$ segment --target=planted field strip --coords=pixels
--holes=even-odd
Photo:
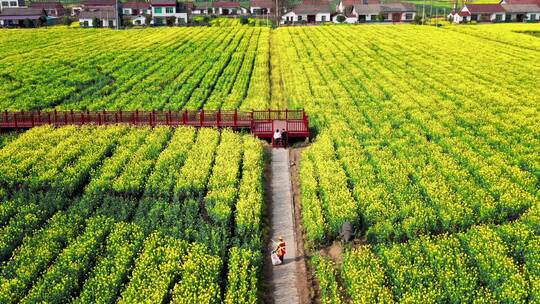
[[[9,158],[3,154],[2,165],[20,166],[27,172],[35,172],[30,184],[28,173],[1,176],[6,200],[2,202],[2,229],[7,232],[2,253],[5,261],[0,272],[0,299],[7,303],[43,301],[54,302],[70,297],[80,304],[89,301],[103,302],[170,299],[174,302],[219,303],[222,295],[256,299],[261,261],[259,254],[246,248],[256,248],[261,243],[262,181],[262,145],[250,135],[240,135],[229,130],[157,127],[153,129],[141,127],[116,126],[94,127],[36,128],[6,145],[0,153],[12,153]],[[55,186],[72,180],[69,158],[82,168],[72,172],[87,175],[75,188],[66,190]],[[16,155],[27,149],[42,151],[43,155],[29,164]],[[234,216],[246,219],[241,238],[234,233]],[[43,135],[53,137],[61,134],[65,140],[52,149],[48,148],[52,141],[41,141]],[[236,207],[237,201],[252,198],[256,208]],[[253,288],[245,289],[238,285],[239,280],[248,280]],[[240,192],[227,197],[218,193],[230,195],[230,190],[240,187]],[[229,249],[237,256],[229,262],[227,257]],[[29,193],[33,189],[39,189],[40,195]],[[57,174],[49,175],[54,168],[59,168]],[[26,201],[34,196],[36,203]],[[207,160],[203,167],[201,157]],[[105,280],[108,288],[102,289]],[[58,279],[68,276],[68,281]],[[84,140],[93,136],[94,141]],[[236,270],[227,274],[229,268]]]

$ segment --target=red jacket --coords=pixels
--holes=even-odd
[[[277,246],[276,249],[276,254],[281,257],[283,257],[286,253],[286,248],[285,250],[286,245],[285,242],[281,241],[279,241]]]

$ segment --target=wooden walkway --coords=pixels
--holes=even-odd
[[[289,169],[289,154],[287,149],[272,149],[271,160],[271,193],[272,199],[271,204],[271,235],[272,239],[277,241],[279,236],[283,236],[286,244],[287,251],[283,264],[272,267],[272,296],[274,303],[287,303],[289,304],[300,303],[299,291],[297,287],[298,274],[297,267],[300,260],[297,254],[294,223],[294,211],[292,199],[291,183]]]

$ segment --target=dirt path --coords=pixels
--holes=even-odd
[[[301,239],[302,235],[297,233],[297,228],[295,216],[295,208],[293,202],[293,194],[290,171],[289,150],[283,149],[272,149],[271,154],[271,176],[270,180],[271,200],[270,212],[271,220],[271,229],[270,234],[272,239],[276,240],[279,236],[283,236],[287,246],[287,252],[283,265],[271,267],[271,296],[273,303],[309,303],[309,294],[307,282],[307,276]],[[267,258],[267,262],[271,261]]]

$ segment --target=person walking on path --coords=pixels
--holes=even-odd
[[[275,251],[282,263],[284,259],[284,255],[286,254],[286,245],[284,241],[283,237],[280,236],[278,239],[277,245],[275,249]]]
[[[284,147],[286,148],[287,144],[287,132],[284,127],[281,132],[281,140]]]
[[[281,134],[279,130],[280,129],[276,129],[276,132],[275,132],[273,137],[274,141],[274,146],[279,146],[281,141]]]

